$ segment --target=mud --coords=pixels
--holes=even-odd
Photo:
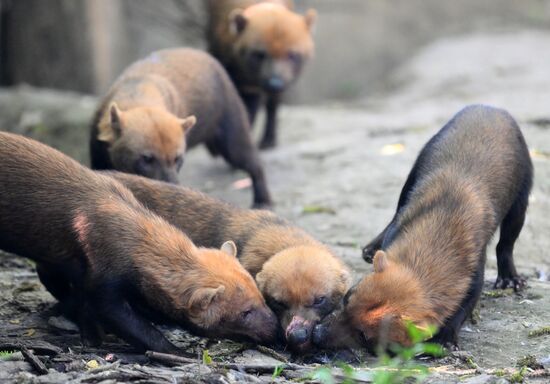
[[[472,35],[440,41],[428,47],[401,67],[391,80],[404,84],[397,92],[364,102],[306,107],[287,107],[282,110],[280,147],[262,154],[277,213],[303,227],[318,238],[334,247],[354,271],[357,279],[372,268],[361,259],[360,248],[380,231],[392,216],[401,187],[421,146],[455,113],[467,103],[485,103],[508,109],[519,122],[531,151],[535,168],[535,181],[526,223],[515,249],[515,258],[519,272],[529,278],[529,287],[520,294],[495,292],[490,288],[496,276],[495,243],[491,244],[488,255],[484,293],[479,306],[479,317],[465,324],[460,336],[460,350],[443,359],[423,362],[434,368],[429,382],[496,382],[509,379],[522,357],[531,355],[548,370],[550,366],[550,334],[530,337],[528,333],[550,325],[550,237],[550,104],[550,35],[544,32],[523,31],[492,35]],[[286,360],[299,364],[299,369],[289,369],[273,381],[282,382],[305,376],[317,367],[316,362],[328,362],[344,358],[353,361],[365,383],[375,360],[361,352],[336,356],[322,353],[306,357],[292,356],[285,350],[272,351],[245,344],[199,338],[180,330],[165,330],[174,341],[197,355],[197,362],[169,368],[136,354],[114,337],[99,349],[83,347],[73,325],[56,314],[54,300],[38,282],[31,262],[10,255],[0,254],[0,350],[11,350],[23,343],[44,361],[50,373],[41,376],[17,353],[0,360],[0,382],[128,382],[271,382],[271,371],[250,369],[251,363],[272,367]],[[0,118],[5,129],[21,132],[48,142],[82,161],[87,162],[87,120],[93,108],[91,98],[43,91],[41,99],[34,89],[0,91]],[[248,206],[252,192],[242,184],[245,174],[229,169],[222,159],[212,160],[203,148],[189,152],[181,177],[183,183],[241,206]],[[236,363],[232,366],[200,364],[204,348],[216,363]],[[527,382],[550,382],[550,376],[526,377]],[[542,373],[530,369],[526,376]],[[335,369],[336,379],[343,376]]]

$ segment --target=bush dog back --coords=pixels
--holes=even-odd
[[[40,279],[52,294],[78,317],[83,337],[92,342],[101,341],[101,328],[98,323],[108,327],[138,348],[165,351],[176,350],[150,322],[146,314],[153,312],[163,319],[185,325],[207,334],[234,337],[247,336],[257,341],[269,341],[274,337],[277,327],[276,318],[266,305],[250,274],[244,270],[235,257],[236,251],[234,243],[226,242],[218,249],[197,248],[182,232],[143,207],[125,187],[111,178],[93,172],[52,148],[21,136],[0,132],[0,249],[36,260]]]
[[[316,329],[314,340],[322,346],[333,346],[353,345],[366,339],[373,344],[383,339],[404,344],[409,342],[404,322],[409,321],[421,328],[432,323],[440,328],[435,340],[445,344],[456,344],[459,330],[464,321],[471,313],[479,297],[483,285],[487,243],[500,224],[500,237],[497,247],[498,273],[497,287],[504,288],[511,284],[517,290],[525,283],[517,274],[513,261],[513,246],[522,228],[532,183],[533,171],[528,149],[520,130],[513,118],[505,111],[485,106],[470,106],[460,112],[431,139],[421,151],[401,193],[396,214],[386,229],[363,250],[368,259],[373,253],[374,273],[363,278],[347,295],[344,310]]]

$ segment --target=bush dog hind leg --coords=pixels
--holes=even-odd
[[[500,237],[496,249],[498,272],[498,277],[493,287],[504,289],[511,285],[516,291],[524,287],[526,281],[519,276],[514,265],[513,254],[514,245],[522,229],[525,219],[526,211],[528,203],[528,198],[530,186],[528,186],[522,190],[503,220],[500,227]]]

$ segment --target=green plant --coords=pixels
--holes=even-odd
[[[525,366],[523,366],[516,372],[512,374],[509,378],[510,383],[523,383],[525,374],[527,373],[527,367]]]
[[[379,359],[373,380],[374,384],[392,384],[401,383],[407,380],[407,382],[420,382],[429,375],[429,371],[427,367],[414,361],[414,358],[419,355],[427,355],[436,357],[440,357],[445,353],[441,345],[432,343],[426,343],[425,341],[433,336],[437,331],[437,327],[431,326],[424,328],[419,328],[409,321],[407,324],[407,330],[412,343],[411,347],[406,347],[395,345],[390,348],[394,355],[392,358],[385,351],[381,351]]]
[[[272,379],[274,379],[280,376],[283,371],[285,367],[285,365],[283,364],[276,366],[274,370],[272,375]]]
[[[212,358],[210,355],[208,350],[206,349],[204,349],[202,353],[202,358],[203,364],[208,365],[212,364]]]
[[[336,383],[351,384],[355,383],[358,378],[370,378],[374,384],[394,384],[415,382],[419,382],[426,378],[429,374],[429,369],[425,366],[416,362],[414,358],[420,355],[427,355],[435,357],[441,357],[444,353],[444,348],[439,344],[424,342],[437,332],[437,327],[431,326],[424,328],[419,328],[409,321],[406,326],[412,345],[408,347],[394,345],[390,347],[393,357],[388,354],[384,349],[380,348],[378,362],[373,370],[364,375],[365,372],[357,371],[349,365],[341,363],[337,365],[342,369],[343,377],[335,376],[332,370],[325,366],[317,369],[307,377],[325,384],[332,384]]]
[[[8,357],[14,354],[16,352],[12,351],[11,351],[4,350],[0,351],[0,359],[3,359]]]

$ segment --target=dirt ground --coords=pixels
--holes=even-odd
[[[358,278],[372,268],[361,259],[360,248],[380,231],[392,216],[401,187],[421,146],[455,113],[469,103],[483,103],[506,108],[518,120],[531,150],[535,171],[535,182],[526,223],[515,249],[515,258],[519,271],[529,279],[529,287],[519,295],[509,292],[495,293],[490,289],[497,273],[493,242],[488,252],[485,289],[479,307],[479,318],[465,324],[460,336],[460,350],[443,359],[424,362],[434,369],[428,382],[439,383],[467,382],[472,383],[506,382],[522,357],[529,355],[546,368],[546,376],[535,377],[543,371],[527,369],[526,382],[550,382],[550,334],[530,338],[529,333],[550,325],[550,258],[547,250],[550,245],[550,129],[550,34],[536,31],[519,31],[492,35],[474,35],[438,41],[405,63],[391,80],[403,85],[395,93],[344,105],[339,104],[307,107],[285,107],[280,116],[280,147],[262,154],[277,213],[301,226],[336,250],[354,271]],[[124,344],[113,338],[100,349],[82,348],[75,326],[56,315],[53,299],[37,281],[31,262],[3,253],[0,257],[0,350],[13,350],[18,344],[26,345],[45,361],[48,372],[42,376],[18,353],[0,359],[0,382],[62,383],[131,382],[271,382],[273,367],[288,359],[299,366],[290,366],[274,381],[283,382],[306,376],[316,365],[344,358],[354,362],[363,382],[370,382],[366,373],[376,360],[361,353],[335,356],[321,352],[304,360],[281,349],[275,352],[250,345],[197,338],[179,330],[166,330],[173,340],[199,356],[205,348],[218,365],[199,364],[201,359],[169,369],[131,352]],[[87,139],[86,122],[95,104],[91,98],[25,89],[0,91],[0,117],[3,127],[39,138],[86,162]],[[241,206],[248,206],[251,201],[251,189],[241,187],[244,174],[229,169],[221,159],[213,161],[202,147],[189,153],[181,177],[181,182]],[[342,378],[341,372],[335,369],[336,379]]]

